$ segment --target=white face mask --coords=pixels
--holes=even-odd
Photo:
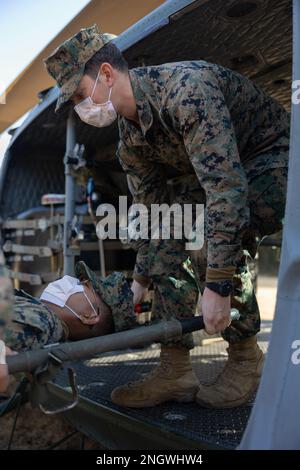
[[[50,302],[61,307],[65,307],[69,309],[77,318],[81,320],[80,316],[70,307],[66,303],[70,296],[75,293],[81,293],[85,296],[96,315],[98,315],[94,307],[85,292],[83,286],[79,282],[77,278],[67,275],[62,277],[62,278],[50,283],[43,291],[40,297],[41,300],[45,300]]]
[[[92,92],[91,96],[88,97],[75,106],[74,109],[77,113],[82,121],[90,125],[98,127],[104,127],[108,126],[114,122],[117,118],[117,114],[113,104],[110,99],[112,90],[112,86],[110,89],[108,99],[105,103],[99,104],[93,102],[92,98],[98,79],[101,70],[99,70]]]

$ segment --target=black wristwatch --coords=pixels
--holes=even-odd
[[[206,283],[206,287],[222,296],[222,297],[226,297],[233,293],[233,282],[230,280],[226,280],[224,281],[210,282]]]

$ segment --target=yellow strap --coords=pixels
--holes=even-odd
[[[151,283],[151,280],[148,278],[142,275],[134,273],[133,275],[133,279],[135,280],[144,287],[148,288]]]
[[[229,267],[217,268],[207,268],[206,271],[206,282],[214,282],[226,280],[232,280],[236,270],[236,267],[232,266],[227,266]]]

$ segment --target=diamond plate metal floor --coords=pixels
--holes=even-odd
[[[158,363],[159,349],[157,345],[152,345],[145,349],[140,349],[110,352],[75,365],[82,404],[86,399],[93,407],[93,414],[97,417],[97,410],[103,407],[125,414],[130,419],[137,419],[185,439],[199,442],[199,448],[203,445],[225,448],[235,448],[240,442],[252,408],[253,400],[246,405],[238,408],[225,410],[213,410],[201,408],[196,404],[188,404],[168,403],[155,407],[137,410],[119,407],[111,403],[110,394],[114,387],[140,378],[151,370]],[[195,347],[192,353],[192,358],[194,369],[201,383],[211,383],[224,366],[226,359],[226,343],[220,339],[205,345]],[[266,352],[270,326],[268,321],[262,328],[260,345]],[[66,375],[62,374],[57,378],[55,383],[66,391],[68,391]],[[81,416],[80,429],[85,431],[84,412]],[[121,442],[119,447],[124,449]]]

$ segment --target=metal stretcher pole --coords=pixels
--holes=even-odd
[[[129,330],[89,339],[47,346],[43,349],[24,352],[14,356],[8,356],[7,359],[8,368],[10,373],[25,372],[32,372],[38,367],[46,364],[49,356],[58,358],[61,363],[74,361],[91,357],[96,354],[131,347],[150,342],[158,342],[162,340],[167,340],[173,337],[199,330],[204,328],[203,316],[197,316],[189,319],[179,320],[161,321],[153,325],[137,327]],[[232,321],[239,319],[239,312],[235,309],[231,309],[231,315]]]
[[[69,245],[71,234],[72,221],[74,216],[75,206],[75,185],[74,178],[72,174],[72,165],[68,161],[68,157],[72,152],[75,146],[76,141],[74,117],[72,108],[69,114],[67,121],[66,136],[66,152],[64,161],[65,175],[65,210],[64,233],[64,241],[63,245],[64,257],[64,275],[74,275],[74,254],[70,248]]]

